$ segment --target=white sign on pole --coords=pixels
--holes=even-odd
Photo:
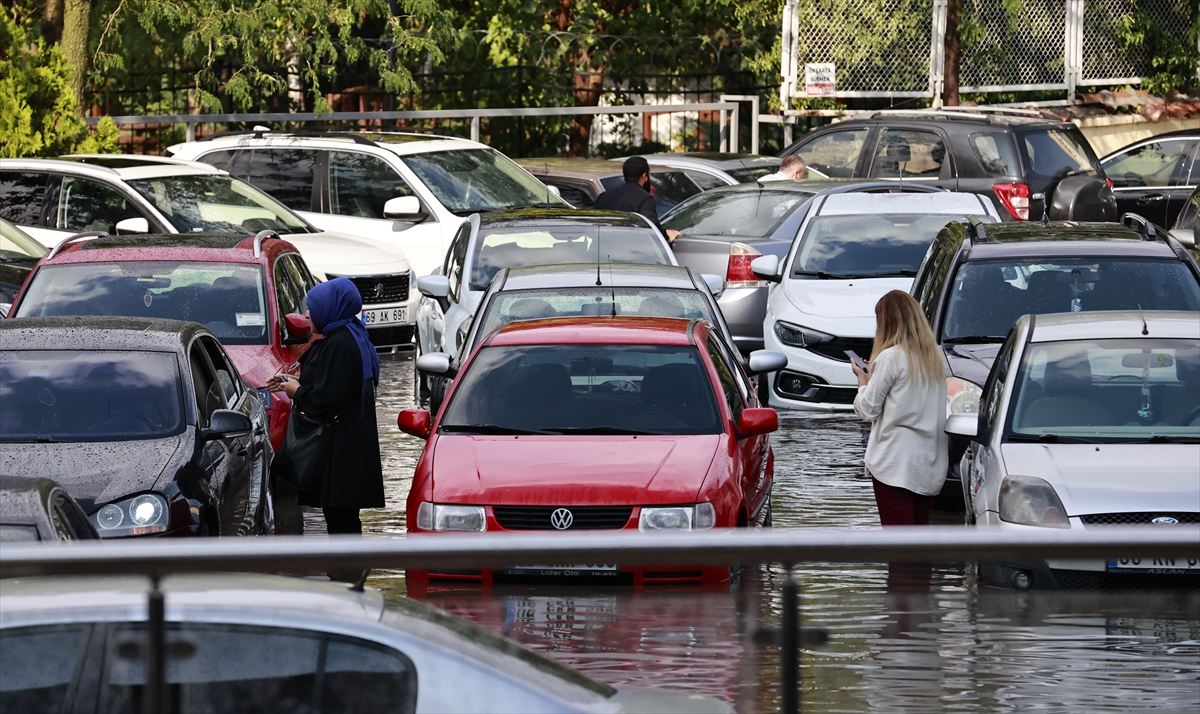
[[[835,82],[836,72],[834,63],[805,63],[806,96],[833,96],[835,92]]]

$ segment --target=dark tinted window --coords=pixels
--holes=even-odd
[[[116,188],[90,180],[67,177],[63,181],[56,224],[57,228],[82,232],[89,231],[104,231],[112,234],[116,232],[116,223],[127,218],[144,216]]]
[[[813,276],[821,272],[834,274],[828,277],[915,276],[917,268],[938,233],[954,217],[945,215],[849,215],[817,217],[810,222],[802,238],[791,268],[793,277]]]
[[[248,165],[240,159],[234,168],[234,175],[252,184],[293,210],[311,211],[316,151],[292,149],[255,149],[249,159]]]
[[[1029,175],[1038,178],[1050,178],[1066,176],[1071,173],[1079,172],[1091,174],[1100,170],[1098,161],[1083,135],[1076,129],[1054,129],[1050,130],[1026,132],[1020,135],[1019,144]]]
[[[368,154],[353,152],[331,151],[330,155],[330,191],[333,213],[346,216],[353,216],[382,219],[384,204],[391,198],[414,195],[408,183],[384,160]]]
[[[16,224],[35,226],[42,226],[42,213],[48,176],[44,174],[26,173],[0,172],[0,216]]]
[[[655,198],[657,211],[659,216],[664,215],[670,210],[683,201],[702,192],[701,188],[682,171],[663,171],[651,169],[650,180],[653,194]]]
[[[306,300],[307,286],[301,278],[300,272],[295,263],[294,256],[281,256],[275,263],[274,274],[278,312],[281,317],[290,314],[303,314],[306,310]]]
[[[483,290],[501,268],[537,265],[553,265],[577,263],[616,263],[669,265],[670,261],[655,230],[651,227],[633,228],[591,225],[565,226],[549,224],[544,226],[526,226],[518,228],[481,229],[476,244],[470,283],[472,289]],[[454,276],[450,276],[452,285],[456,283]]]
[[[708,341],[708,349],[710,357],[717,371],[725,401],[735,419],[741,412],[745,404],[745,398],[740,388],[735,367],[722,347],[711,335]]]
[[[589,191],[577,184],[554,177],[539,177],[541,181],[547,185],[558,188],[561,198],[575,208],[592,208],[594,204],[594,199]]]
[[[54,712],[69,711],[67,698],[80,665],[85,655],[91,629],[91,625],[63,625],[0,629],[0,712]]]
[[[695,170],[685,170],[684,172],[688,178],[692,180],[701,190],[708,190],[722,186],[727,185],[725,181],[711,174]],[[770,174],[770,171],[765,172]]]
[[[458,299],[466,255],[471,229],[469,224],[463,224],[451,245],[447,255],[444,271],[450,282],[450,295],[454,300]]]
[[[0,351],[0,441],[104,441],[157,438],[181,433],[184,425],[178,372],[174,354],[152,352],[53,351]]]
[[[580,345],[486,347],[475,357],[446,408],[440,428],[443,433],[505,433],[510,430],[555,433],[635,433],[690,434],[720,433],[721,426],[708,374],[694,346]]]
[[[1016,343],[1016,333],[1010,331],[1009,336],[999,352],[983,388],[983,392],[979,409],[979,433],[984,434],[991,428],[995,420],[1004,389]]]
[[[940,176],[946,155],[944,142],[938,133],[910,130],[889,129],[884,131],[878,145],[870,176],[882,178],[912,177],[917,178],[936,178]]]
[[[812,193],[802,191],[740,190],[704,193],[682,206],[663,221],[663,227],[680,231],[685,234],[719,237],[732,241],[744,238],[757,238],[771,235],[779,224],[812,197]]]
[[[207,426],[213,411],[224,407],[224,396],[219,385],[214,371],[204,352],[203,347],[195,341],[189,351],[189,363],[199,412],[198,421],[201,426]]]
[[[1003,132],[973,133],[970,138],[972,147],[985,173],[990,176],[1021,176],[1019,157],[1011,135]]]
[[[942,341],[952,342],[957,339],[984,338],[1000,342],[1018,318],[1025,314],[1035,314],[1113,310],[1200,310],[1200,286],[1183,262],[1172,260],[1030,258],[1022,261],[981,261],[962,264],[954,278],[941,337]]]
[[[231,168],[234,157],[240,152],[237,150],[227,150],[208,153],[196,159],[196,160],[213,166],[220,169],[228,171],[237,175]],[[248,155],[251,152],[243,152]]]

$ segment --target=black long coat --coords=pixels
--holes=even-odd
[[[385,505],[381,462],[373,390],[364,400],[361,354],[349,328],[342,326],[315,342],[301,359],[300,386],[294,397],[294,405],[317,420],[327,422],[336,417],[330,451],[326,459],[320,492],[301,492],[300,503],[305,506],[351,508],[380,508]]]
[[[658,217],[655,198],[648,190],[631,181],[627,181],[621,185],[612,189],[602,192],[596,199],[593,207],[598,210],[622,211],[641,214],[650,220],[660,231],[664,232]]]

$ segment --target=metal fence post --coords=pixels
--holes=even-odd
[[[727,110],[723,109],[719,111],[719,151],[724,152],[728,151],[729,128],[727,118]]]
[[[798,604],[798,584],[793,577],[791,564],[784,564],[787,575],[782,586],[782,624],[780,657],[781,677],[781,714],[798,714],[800,709],[799,671],[800,626]]]
[[[481,132],[481,117],[478,115],[471,117],[470,130],[470,137],[472,141],[480,142]]]
[[[1078,81],[1082,75],[1082,52],[1085,5],[1085,0],[1068,0],[1066,6],[1064,49],[1064,81],[1066,85],[1067,99],[1073,101]]]
[[[194,142],[196,139],[196,123],[192,122],[188,122],[185,126],[185,134],[187,142]]]
[[[929,90],[932,95],[932,108],[941,108],[943,103],[942,94],[944,89],[945,75],[945,49],[948,0],[934,0],[932,11],[933,15],[932,19],[929,80]]]
[[[165,630],[165,603],[163,594],[160,589],[158,576],[151,576],[148,597],[148,616],[145,653],[143,665],[145,674],[142,709],[144,714],[161,714],[166,711],[164,698],[166,673]]]

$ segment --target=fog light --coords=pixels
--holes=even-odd
[[[1012,577],[1012,585],[1018,590],[1028,590],[1032,584],[1032,577],[1026,571],[1017,571]]]

